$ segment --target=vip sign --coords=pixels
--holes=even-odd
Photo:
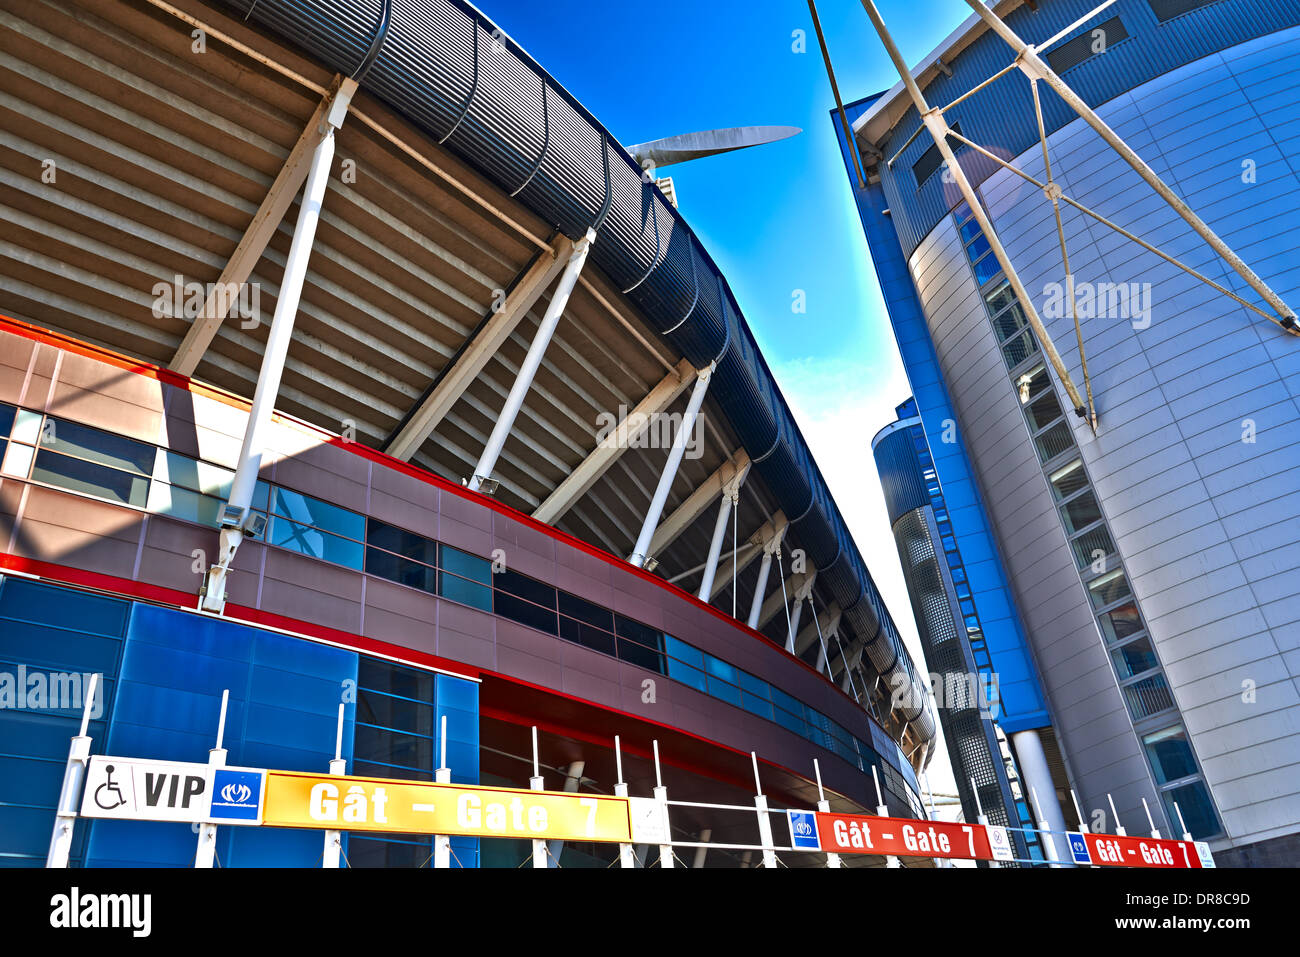
[[[268,773],[262,823],[274,826],[347,830],[588,841],[630,842],[630,824],[627,798],[495,788],[466,787],[396,780],[327,776],[272,771]]]
[[[989,860],[993,855],[984,826],[870,816],[817,813],[816,818],[822,850],[842,853]]]
[[[190,823],[205,820],[208,810],[208,791],[209,767],[203,764],[156,761],[94,755],[89,762],[81,811],[83,817],[185,822]]]

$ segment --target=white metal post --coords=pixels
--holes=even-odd
[[[1276,311],[1284,327],[1295,334],[1298,330],[1296,313],[1257,275],[1233,251],[1142,159],[1135,151],[1097,115],[1095,111],[1064,82],[1038,54],[1035,48],[1024,41],[991,10],[978,0],[965,0],[968,4],[1016,53],[1016,64],[1029,78],[1043,80],[1122,158],[1138,173],[1141,177],[1249,285]]]
[[[1178,803],[1175,800],[1173,803],[1176,814],[1178,818],[1183,841],[1193,841],[1194,839],[1186,825]]]
[[[983,811],[975,780],[972,775],[969,779],[973,798],[976,804],[977,816],[976,814],[977,823],[986,827],[989,825],[989,820]],[[1001,862],[995,860],[986,862],[990,868],[1001,868]]]
[[[586,235],[575,243],[566,265],[514,381],[468,484],[470,489],[479,491],[485,482],[489,479],[542,361],[544,354],[567,304],[596,236],[594,230],[588,229]]]
[[[215,858],[217,825],[209,823],[200,823],[199,834],[194,867],[199,868],[212,868]],[[223,747],[229,692],[226,688],[222,694],[218,728],[215,747],[210,750],[208,763],[210,768],[219,768],[225,766],[229,751]]]
[[[817,808],[820,813],[830,813],[830,805],[825,795],[818,758],[813,759],[819,796]],[[843,866],[842,860],[839,854],[834,852],[826,852],[827,868],[837,869]]]
[[[1108,791],[1107,797],[1115,823],[1115,832],[1117,836],[1126,836],[1126,830],[1120,822],[1113,799]]]
[[[628,786],[623,777],[623,770],[621,756],[621,745],[620,736],[616,735],[614,739],[614,744],[616,763],[616,773],[617,781],[613,788],[616,796],[625,798],[629,796]],[[635,868],[637,865],[633,847],[630,843],[621,843],[618,845],[620,866],[624,868]]]
[[[762,854],[764,868],[775,869],[778,865],[767,799],[762,791],[756,752],[751,752],[751,756],[756,788],[755,804],[760,840],[763,847]]]
[[[751,628],[756,628],[758,623],[765,594],[773,558],[773,550],[765,546],[761,559],[756,586],[746,624]]]
[[[451,784],[451,771],[447,763],[447,718],[445,714],[440,717],[440,763],[435,772],[435,783],[444,784]],[[451,859],[450,842],[450,836],[443,834],[435,834],[433,839],[434,847],[434,869],[443,869],[450,868]]]
[[[337,715],[335,756],[329,763],[329,775],[334,776],[346,776],[346,761],[342,757],[342,744],[345,721],[345,703],[340,702]],[[342,832],[338,830],[325,830],[324,835],[324,846],[322,862],[322,869],[338,869],[340,865]]]
[[[1142,797],[1143,806],[1151,829],[1150,834],[1151,838],[1160,839],[1162,834],[1154,821],[1146,798]]]
[[[544,780],[540,772],[537,727],[532,726],[533,774],[529,782],[531,790],[538,791],[544,790]],[[547,859],[548,850],[546,841],[542,839],[533,839],[532,844],[532,867],[546,869],[549,865]]]
[[[658,743],[657,738],[653,742],[653,748],[656,782],[653,792],[654,799],[659,802],[663,825],[666,837],[671,842],[671,827],[670,823],[667,790],[662,781]],[[674,867],[674,858],[671,843],[666,843],[659,846],[661,868],[670,869]]]
[[[721,498],[712,539],[703,572],[702,580],[697,595],[703,601],[709,601],[728,522],[734,502],[732,495],[724,488]]]
[[[637,567],[643,566],[672,484],[685,451],[686,446],[703,402],[714,367],[712,363],[699,372],[680,425],[675,437],[632,553],[628,562]]]
[[[335,149],[334,129],[332,125],[314,151],[279,290],[276,307],[266,343],[237,465],[226,507],[223,512],[217,561],[209,567],[199,607],[206,611],[223,612],[226,599],[226,583],[231,564],[244,536],[265,446],[265,432],[270,423],[285,363]],[[345,111],[351,96],[339,91],[335,105]],[[340,113],[334,127],[343,121]]]
[[[973,213],[991,248],[1013,289],[1037,340],[1065,389],[1077,414],[1087,416],[1086,406],[1041,320],[1032,299],[1024,286],[1000,241],[972,185],[958,162],[948,141],[949,126],[940,109],[929,106],[872,0],[861,1],[896,68],[911,99],[942,157],[950,174]]]
[[[882,817],[889,817],[889,810],[887,805],[883,798],[878,772],[877,766],[873,763],[872,772],[878,801],[877,808],[877,814]],[[899,868],[901,865],[898,856],[886,855],[886,866],[889,868]]]
[[[1051,826],[1044,818],[1038,799],[1036,790],[1031,784],[1030,789],[1031,805],[1039,831],[1040,839],[1047,860],[1054,866],[1060,866],[1060,857],[1059,850],[1056,845],[1056,837]]]
[[[924,789],[929,807],[929,819],[933,821],[940,820],[935,807],[933,799],[933,792],[928,780],[928,774],[923,771],[922,776],[924,783]],[[936,868],[948,868],[954,866],[950,860],[945,858],[935,857],[933,860]],[[920,763],[924,766],[924,760]]]
[[[64,868],[68,866],[75,825],[83,789],[90,752],[91,739],[88,735],[88,728],[99,683],[99,673],[93,673],[90,677],[83,704],[83,714],[78,734],[70,739],[69,755],[61,788],[46,864],[46,868]]]

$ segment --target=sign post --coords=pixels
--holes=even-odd
[[[322,867],[326,869],[338,869],[340,865],[342,832],[338,830],[326,830],[324,836],[324,845]],[[345,716],[345,702],[340,702],[338,709],[335,756],[329,763],[329,773],[334,776],[342,776],[346,774],[346,763],[341,754],[343,732]]]
[[[774,839],[766,796],[762,792],[758,766],[755,752],[751,752],[751,758],[754,772],[756,789],[755,803],[760,840],[762,847],[763,867],[775,869],[778,865],[778,861],[774,848]]]
[[[616,762],[616,770],[617,782],[614,786],[615,795],[626,799],[629,794],[628,786],[623,778],[623,771],[621,757],[621,745],[620,736],[616,735],[614,739],[614,746]],[[631,843],[619,843],[619,860],[621,868],[636,868],[636,861]]]
[[[451,784],[451,773],[446,761],[447,719],[445,713],[440,719],[440,763],[438,768],[435,772],[435,782],[442,784]],[[434,869],[445,869],[450,868],[450,836],[445,834],[435,834],[433,839],[434,845]]]
[[[815,757],[813,760],[819,797],[817,809],[820,813],[830,813],[830,804],[826,798],[820,772],[819,760]],[[827,868],[836,869],[843,867],[842,858],[835,852],[826,852]],[[792,844],[798,847],[798,841],[792,826]],[[815,816],[812,821],[815,830]],[[814,829],[814,839],[818,838]]]
[[[68,865],[78,805],[87,772],[91,739],[87,733],[95,695],[98,689],[99,674],[94,672],[89,679],[79,733],[71,738],[70,747],[46,863],[46,868],[66,868]]]
[[[215,847],[217,832],[216,825],[209,823],[199,823],[199,835],[194,867],[199,868],[212,868],[215,858]],[[210,750],[208,766],[213,769],[221,768],[225,765],[229,752],[223,747],[224,731],[227,713],[229,689],[223,690],[219,718],[216,746]]]

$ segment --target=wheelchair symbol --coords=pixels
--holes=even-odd
[[[118,784],[113,781],[113,774],[115,769],[113,765],[107,765],[105,769],[106,773],[105,782],[95,789],[94,796],[95,803],[103,810],[112,810],[125,805],[127,803]],[[106,803],[106,800],[112,800],[114,803]]]

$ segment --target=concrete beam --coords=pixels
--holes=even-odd
[[[786,598],[793,599],[797,591],[801,589],[805,583],[811,580],[815,572],[792,574],[785,580],[784,597],[782,591],[779,587],[763,604],[755,628],[761,630],[782,608]]]
[[[564,268],[573,250],[573,242],[561,234],[547,251],[542,252],[508,293],[501,305],[460,353],[451,360],[451,366],[440,374],[433,389],[424,397],[383,451],[407,462],[411,458],[513,332],[544,291]]]
[[[811,647],[818,645],[818,637],[817,624],[820,624],[821,632],[827,643],[827,655],[834,655],[837,651],[831,636],[837,632],[841,616],[841,610],[837,603],[833,603],[818,614],[816,623],[810,622],[800,630],[795,642],[796,654],[801,656]]]
[[[598,481],[605,472],[649,426],[653,415],[664,412],[697,378],[696,369],[683,358],[672,372],[653,387],[650,391],[567,477],[533,513],[533,518],[552,525]]]
[[[345,80],[337,74],[296,142],[205,302],[202,311],[185,336],[169,364],[171,370],[186,376],[193,375],[236,297],[229,296],[228,290],[238,287],[248,280],[307,177],[313,154],[330,129],[329,116],[337,95]]]
[[[744,450],[740,449],[692,492],[682,504],[660,523],[651,542],[649,554],[655,556],[672,543],[705,511],[718,500],[724,489],[733,483],[739,485],[750,468],[750,458]]]

